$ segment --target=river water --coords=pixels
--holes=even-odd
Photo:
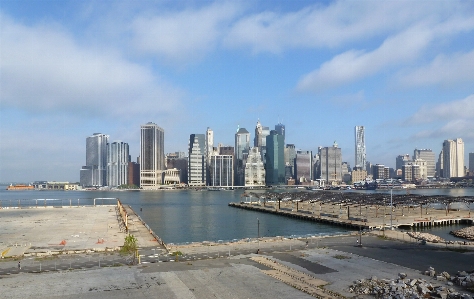
[[[46,200],[47,206],[78,205],[91,205],[95,197],[98,204],[116,204],[115,198],[119,198],[124,204],[129,204],[165,243],[182,243],[191,242],[229,240],[247,238],[255,238],[259,233],[261,237],[288,236],[328,235],[348,232],[347,228],[311,222],[269,214],[229,207],[227,203],[240,201],[243,190],[219,191],[174,190],[160,191],[16,191],[8,191],[2,186],[0,190],[0,203],[1,207],[36,206],[43,206]],[[457,196],[474,196],[474,189],[429,189],[427,190],[411,190],[410,193],[415,194]],[[455,227],[434,228],[432,232],[446,239],[455,238],[447,233]],[[394,190],[392,194],[406,194],[404,190]],[[364,191],[365,192],[391,192],[390,191],[377,191]]]

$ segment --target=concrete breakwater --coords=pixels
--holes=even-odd
[[[455,231],[451,231],[450,233],[455,236],[458,237],[473,241],[474,241],[474,226],[470,226],[470,227],[463,228]],[[474,243],[474,242],[470,242],[473,243]]]

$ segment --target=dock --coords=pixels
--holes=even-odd
[[[279,215],[286,217],[321,223],[346,227],[352,229],[372,230],[376,229],[422,227],[427,227],[442,226],[456,224],[474,224],[474,219],[471,215],[470,211],[460,210],[454,210],[448,211],[431,208],[422,207],[406,207],[394,206],[391,211],[389,207],[380,204],[360,205],[346,205],[330,203],[314,202],[282,201],[259,201],[244,201],[237,203],[229,203],[228,205],[232,207]]]

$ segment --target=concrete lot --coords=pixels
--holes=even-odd
[[[0,209],[0,217],[2,224],[0,235],[0,254],[4,257],[36,255],[73,251],[101,251],[118,249],[124,242],[125,232],[120,230],[119,223],[114,206],[76,207],[47,207],[16,209]],[[134,213],[130,213],[129,222],[130,232],[138,238],[140,246],[153,246],[157,244],[146,228],[141,223]]]

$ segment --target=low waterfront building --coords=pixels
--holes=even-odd
[[[47,181],[36,181],[31,185],[36,189],[43,190],[41,189],[48,190],[78,190],[79,188],[79,184],[75,183],[71,183],[66,181],[65,182]]]
[[[163,173],[163,184],[166,185],[178,185],[181,183],[180,180],[180,170],[175,168],[171,169],[166,169]]]

